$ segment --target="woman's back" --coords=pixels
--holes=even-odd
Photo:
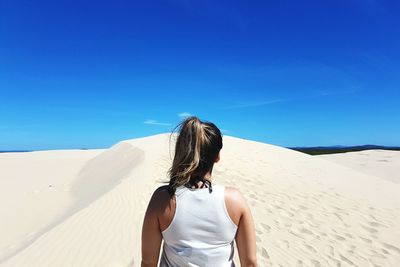
[[[216,125],[210,122],[204,122],[195,117],[188,117],[179,126],[179,133],[176,140],[174,157],[171,167],[168,171],[169,178],[168,185],[157,189],[149,202],[143,222],[142,235],[142,267],[156,267],[159,261],[162,240],[164,240],[163,254],[159,264],[163,267],[200,266],[233,267],[233,243],[235,239],[241,266],[246,267],[257,267],[256,252],[256,242],[254,225],[250,210],[244,198],[238,190],[230,187],[214,186],[212,172],[214,164],[220,161],[220,151],[223,147],[222,140],[222,134]]]
[[[224,194],[225,188],[220,185],[214,184],[210,193],[208,188],[196,189],[190,189],[184,186],[177,187],[175,195],[175,212],[172,220],[168,227],[162,233],[164,243],[162,256],[160,266],[234,266],[233,259],[233,242],[237,231],[237,227],[230,217],[225,205]]]

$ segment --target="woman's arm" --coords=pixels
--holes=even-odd
[[[229,202],[227,207],[231,207],[232,213],[234,217],[234,223],[238,222],[238,228],[235,239],[238,251],[240,262],[242,267],[254,267],[258,266],[257,264],[256,249],[256,239],[254,223],[250,209],[245,199],[238,189],[232,188],[227,189],[228,194],[227,199]]]
[[[156,190],[151,199],[147,208],[144,219],[142,229],[142,254],[141,267],[157,267],[159,256],[162,238],[161,232],[158,219],[158,213],[159,205],[157,205],[158,201],[159,201],[158,190]]]

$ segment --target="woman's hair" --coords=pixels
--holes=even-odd
[[[207,172],[212,172],[213,165],[218,156],[219,152],[222,148],[222,136],[220,131],[215,124],[206,121],[202,121],[198,118],[193,116],[187,118],[178,125],[175,129],[179,128],[179,131],[175,147],[175,153],[172,165],[168,172],[170,179],[168,189],[171,196],[173,196],[177,187],[184,185],[195,179],[204,177]]]

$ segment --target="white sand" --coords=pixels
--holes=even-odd
[[[140,266],[140,243],[141,225],[145,208],[153,190],[161,184],[156,182],[165,179],[171,159],[167,134],[135,139],[122,142],[108,150],[86,151],[59,151],[0,154],[0,209],[1,221],[0,266],[132,266]],[[319,157],[314,157],[279,147],[226,136],[220,162],[216,166],[213,174],[216,183],[237,186],[249,201],[256,225],[259,266],[400,266],[400,184],[390,181],[377,175],[369,175]]]
[[[378,150],[366,150],[358,152],[353,152],[334,154],[321,155],[317,156],[328,160],[354,169],[367,174],[372,175],[386,179],[393,182],[400,183],[400,151]]]

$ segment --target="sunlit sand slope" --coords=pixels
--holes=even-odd
[[[258,260],[260,266],[400,266],[400,211],[399,184],[372,175],[368,175],[318,157],[311,156],[276,146],[225,136],[220,162],[214,166],[213,176],[216,183],[238,188],[245,195],[253,214],[256,227]],[[171,163],[173,144],[169,145],[168,134],[162,134],[140,139],[128,140],[98,154],[75,168],[68,193],[68,198],[74,199],[55,222],[31,242],[2,261],[1,266],[132,266],[140,266],[140,245],[141,225],[145,209],[152,192],[166,179],[166,173]],[[3,255],[11,255],[4,252],[5,249],[13,250],[12,246],[21,240],[11,238],[2,247]],[[19,238],[30,233],[8,223],[6,231],[19,231]],[[13,199],[7,207],[16,213],[25,212],[15,208]],[[1,170],[2,193],[8,189]],[[6,160],[13,161],[6,155],[0,157],[0,164]],[[51,204],[47,202],[39,204],[45,209]],[[34,185],[37,177],[28,175]],[[1,214],[11,215],[2,207]],[[25,188],[22,181],[20,187]]]

